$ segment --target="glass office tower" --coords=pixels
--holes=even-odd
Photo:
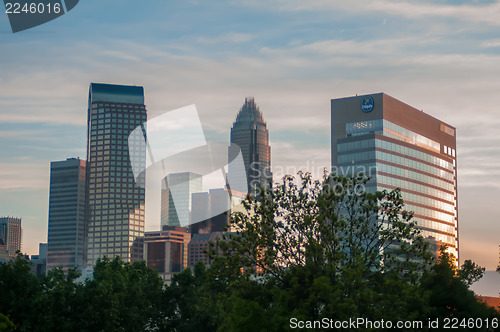
[[[247,178],[248,193],[255,194],[256,190],[259,186],[265,186],[272,175],[270,171],[271,151],[269,144],[269,135],[266,124],[260,111],[253,98],[246,98],[244,104],[241,108],[231,129],[230,140],[230,144],[235,144],[241,149]],[[239,151],[229,148],[229,175],[231,183],[245,183],[232,174],[231,161],[235,159],[236,155]]]
[[[191,223],[192,201],[192,194],[201,192],[203,187],[201,175],[190,172],[170,173],[162,180],[161,201],[161,226],[179,226],[186,227]]]
[[[449,253],[453,254],[458,262],[458,216],[456,143],[455,128],[429,115],[383,93],[335,99],[331,100],[332,148],[332,171],[340,175],[344,174],[353,175],[362,172],[372,177],[366,189],[370,191],[400,188],[405,204],[405,209],[414,212],[414,217],[424,237],[431,241],[431,246],[436,250],[442,245],[447,245]]]
[[[118,256],[127,261],[142,260],[143,256],[142,244],[145,224],[145,176],[141,176],[137,182],[134,178],[132,166],[138,169],[145,169],[146,153],[144,145],[144,137],[140,138],[143,142],[130,142],[132,154],[129,154],[129,134],[137,127],[143,125],[147,118],[144,102],[144,92],[143,87],[91,83],[89,93],[88,116],[87,154],[88,214],[88,240],[87,263],[91,268],[97,259],[105,255],[111,258]]]
[[[86,191],[86,161],[75,158],[68,158],[67,160],[51,162],[49,204],[48,235],[47,270],[60,265],[65,271],[73,267],[84,268],[86,263],[85,257],[86,233],[85,213]]]

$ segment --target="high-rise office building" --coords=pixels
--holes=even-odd
[[[74,158],[68,158],[67,160],[51,162],[49,202],[48,231],[47,270],[60,265],[66,271],[70,268],[75,267],[84,268],[86,263],[85,257],[86,235],[86,222],[85,215],[86,193],[86,161]]]
[[[192,194],[192,220],[196,220],[190,226],[191,234],[206,234],[216,232],[222,232],[227,231],[230,217],[232,212],[239,212],[246,213],[246,211],[241,203],[246,198],[246,194],[241,192],[232,191],[222,188],[217,188],[213,189],[210,189],[209,193],[205,192]]]
[[[236,144],[241,150],[242,155],[246,172],[246,180],[248,188],[248,193],[255,194],[259,186],[265,187],[272,176],[270,171],[271,157],[271,150],[269,144],[269,135],[266,123],[259,108],[255,103],[254,98],[246,98],[244,104],[241,108],[231,129],[230,140],[231,145]],[[237,173],[231,169],[232,164],[229,164],[229,169],[228,176],[231,183],[238,183],[245,179],[239,179],[233,174]],[[238,151],[229,147],[229,162],[234,160]]]
[[[137,127],[142,126],[147,119],[143,87],[91,83],[89,91],[88,116],[87,155],[88,210],[88,239],[87,264],[91,267],[100,256],[114,257],[118,256],[127,261],[134,261],[143,259],[142,241],[144,233],[145,219],[145,181],[143,176],[136,180],[132,169],[144,169],[146,164],[146,153],[144,143],[144,137],[138,137],[137,142],[133,140],[129,141],[129,135]],[[143,125],[142,130],[146,132]]]
[[[335,99],[331,100],[332,152],[332,170],[340,175],[347,174],[353,175],[362,172],[372,177],[366,189],[371,191],[400,188],[405,204],[405,209],[414,212],[414,218],[424,237],[428,239],[435,248],[447,244],[449,253],[453,254],[458,262],[458,220],[456,142],[456,131],[454,127],[383,93]]]
[[[202,233],[192,235],[192,239],[189,243],[188,248],[189,267],[194,268],[197,262],[202,261],[206,266],[210,266],[213,260],[208,257],[207,253],[209,249],[210,243],[216,243],[218,240],[223,239],[223,232],[217,231],[218,232]]]
[[[38,255],[32,255],[29,262],[33,263],[32,268],[32,270],[33,274],[39,278],[41,278],[46,275],[47,269],[47,262],[48,244],[46,243],[39,243],[39,251]]]
[[[0,258],[7,260],[11,259],[16,257],[16,252],[21,250],[22,229],[21,224],[21,218],[9,217],[0,217]]]
[[[161,202],[161,222],[162,226],[179,226],[186,227],[190,224],[192,205],[192,194],[197,193],[202,191],[202,176],[191,172],[184,172],[168,174],[162,181]]]
[[[188,228],[173,226],[163,226],[162,231],[154,232],[146,232],[144,243],[144,257],[148,267],[157,270],[165,281],[169,282],[173,274],[184,270],[188,265],[188,245],[191,239],[191,235]]]

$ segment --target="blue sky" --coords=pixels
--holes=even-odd
[[[496,1],[413,1],[247,0],[240,1],[84,0],[66,15],[36,28],[12,34],[5,13],[0,13],[0,154],[0,214],[23,217],[23,250],[35,255],[39,242],[46,242],[49,169],[50,161],[85,155],[86,108],[89,82],[101,82],[144,85],[149,118],[163,112],[196,103],[208,140],[228,141],[230,126],[246,96],[254,96],[268,124],[272,148],[272,164],[276,167],[315,165],[330,167],[330,99],[365,93],[384,92],[457,127],[458,148],[460,248],[461,259],[471,259],[492,270],[497,265],[500,234],[497,205],[500,189],[500,110],[498,103],[500,84],[500,4]]]

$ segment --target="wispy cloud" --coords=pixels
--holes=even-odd
[[[198,37],[196,40],[200,43],[207,44],[234,43],[246,43],[251,41],[256,37],[252,35],[244,33],[228,33],[220,36],[210,37]]]

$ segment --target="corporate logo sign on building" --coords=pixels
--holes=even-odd
[[[366,96],[362,98],[361,103],[361,110],[366,113],[370,112],[373,110],[374,106],[374,101],[372,97],[370,96]]]
[[[12,31],[14,33],[29,29],[41,25],[57,18],[74,8],[79,2],[79,0],[4,0],[5,12],[8,16]]]

